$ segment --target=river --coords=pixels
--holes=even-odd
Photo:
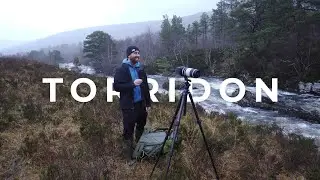
[[[236,103],[232,103],[228,102],[221,98],[219,90],[220,86],[224,79],[213,77],[200,77],[210,83],[211,90],[210,95],[208,99],[199,103],[208,113],[213,112],[217,112],[221,114],[232,113],[236,115],[241,119],[252,124],[276,124],[283,129],[284,133],[293,133],[301,135],[305,137],[320,139],[320,124],[311,123],[304,119],[298,118],[291,115],[280,113],[276,111],[266,110],[258,108],[252,107],[242,107]],[[278,101],[284,103],[289,106],[301,107],[301,108],[318,112],[320,112],[320,96],[317,96],[309,94],[298,94],[285,91],[278,90]],[[166,90],[162,89],[162,84],[167,81],[167,77],[160,75],[149,75],[148,78],[154,79],[158,82],[159,86],[159,91],[166,94]],[[192,89],[192,95],[195,97],[203,96],[204,88]],[[81,73],[95,74],[91,67],[84,66],[80,66]],[[236,90],[237,86],[235,85],[227,85],[227,94],[231,93]],[[70,69],[74,66],[70,64],[61,64],[60,67]],[[247,86],[246,89],[251,92],[255,92],[255,87],[251,87]]]

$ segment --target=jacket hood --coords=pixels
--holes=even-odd
[[[138,62],[134,65],[132,65],[131,61],[127,58],[126,58],[122,61],[123,62],[121,63],[128,64],[133,67],[133,66],[136,67],[140,67],[140,62]]]

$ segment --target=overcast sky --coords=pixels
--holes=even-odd
[[[189,15],[204,11],[210,11],[216,7],[217,0],[136,0],[1,0],[0,21],[0,40],[32,40],[54,34],[60,32],[87,27],[114,24],[137,22],[151,20],[161,20],[164,14],[171,16],[174,14],[181,16]]]

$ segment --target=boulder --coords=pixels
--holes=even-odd
[[[306,110],[301,107],[297,107],[285,106],[279,105],[281,106],[275,106],[275,110],[276,110],[280,113],[285,114],[307,120],[310,122],[315,123],[320,123],[320,116],[319,112],[315,110],[311,111]]]
[[[306,83],[305,86],[305,91],[306,93],[310,93],[313,85],[312,83]]]
[[[255,94],[251,92],[246,90],[245,93],[244,97],[239,101],[236,103],[243,107],[254,107],[271,110],[273,109],[273,106],[274,102],[272,102],[270,98],[263,96],[262,97],[262,102],[256,102],[256,96]],[[234,97],[238,95],[239,94],[239,90],[238,88],[232,93],[231,97]]]
[[[320,95],[320,83],[314,83],[311,89],[311,91],[313,94]]]
[[[308,82],[310,83],[299,82],[298,87],[299,92],[302,93],[309,93],[317,95],[320,95],[320,82],[318,81],[314,83],[312,83]]]
[[[300,94],[301,93],[310,93],[313,85],[314,84],[310,83],[299,82],[298,86]]]
[[[301,82],[299,82],[298,87],[299,92],[301,93],[305,93],[305,83]]]
[[[320,138],[318,137],[317,136],[314,140],[314,144],[318,147],[319,153],[320,151]]]
[[[291,101],[287,100],[288,101],[284,102],[280,100],[277,102],[272,102],[270,98],[262,96],[262,102],[256,102],[256,97],[255,93],[246,90],[244,97],[239,101],[238,100],[237,104],[243,107],[253,107],[267,110],[278,111],[279,113],[291,116],[296,117],[307,120],[313,123],[320,123],[320,111],[316,110],[310,110],[313,108],[308,108],[306,105],[296,104],[295,101]],[[239,93],[239,89],[237,89],[237,90],[233,92],[231,97],[235,97]]]
[[[81,71],[81,69],[77,66],[73,67],[70,68],[71,71],[76,71],[74,72],[80,73]]]

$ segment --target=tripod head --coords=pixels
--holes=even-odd
[[[189,80],[187,76],[183,76],[186,82],[191,82],[191,81],[190,78]]]
[[[182,96],[185,98],[183,110],[183,116],[186,116],[187,102],[186,104],[188,95],[190,93],[189,89],[191,80],[189,79],[188,78],[185,74],[184,76],[185,81],[185,85],[183,89],[183,94],[186,96]]]
[[[185,80],[185,84],[184,89],[185,90],[189,91],[190,83],[188,82],[191,82],[190,78],[189,80],[187,76],[183,76]]]

